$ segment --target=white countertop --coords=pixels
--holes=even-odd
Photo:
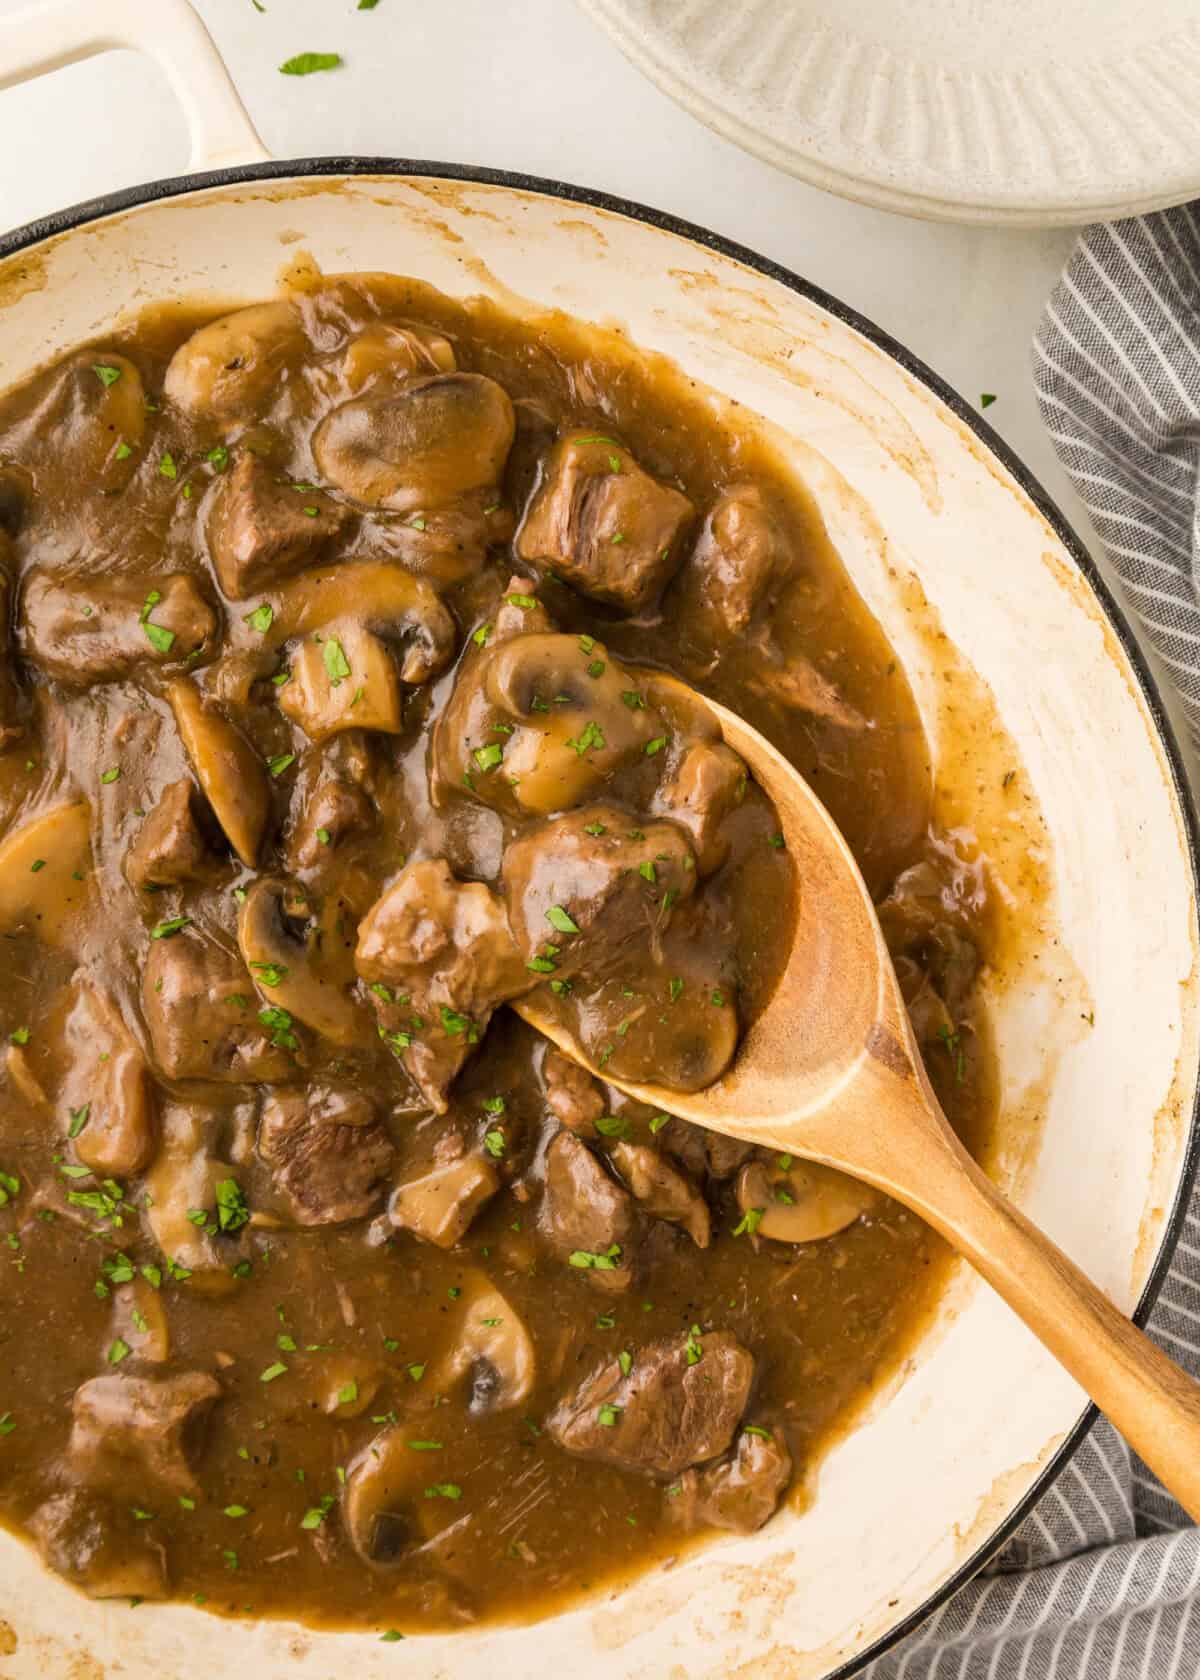
[[[987,415],[1086,536],[1079,505],[1054,457],[1037,415],[1029,370],[1029,343],[1039,312],[1072,244],[1071,232],[995,230],[916,222],[835,199],[775,171],[705,129],[646,81],[570,0],[379,0],[374,10],[358,11],[354,0],[259,0],[193,0],[223,54],[264,142],[276,157],[353,153],[431,159],[500,167],[592,186],[686,217],[778,261],[863,312],[913,350],[968,398],[997,393]],[[112,188],[182,172],[188,159],[184,123],[157,68],[123,51],[0,95],[0,231]],[[344,67],[302,79],[278,74],[282,60],[306,50],[340,52]],[[1,20],[28,0],[0,0]]]

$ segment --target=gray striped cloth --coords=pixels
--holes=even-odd
[[[1127,598],[1183,698],[1193,732],[1200,743],[1200,301],[1200,208],[1199,204],[1086,230],[1048,303],[1034,343],[1034,374],[1042,418],[1122,581]],[[1110,1424],[1102,1418],[1034,1511],[973,1582],[869,1670],[870,1680],[1195,1680],[1200,1674],[1200,1534]],[[1150,1326],[1152,1336],[1181,1364],[1200,1375],[1200,1194],[1196,1195]]]

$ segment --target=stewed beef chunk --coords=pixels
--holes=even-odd
[[[257,1017],[254,988],[242,963],[224,947],[190,929],[171,937],[151,941],[143,976],[143,1008],[155,1060],[167,1078],[274,1084],[294,1077],[295,1064],[283,1047],[276,1047]]]
[[[546,465],[544,480],[517,537],[517,553],[521,559],[546,566],[584,594],[634,613],[655,599],[680,562],[678,539],[695,511],[688,497],[649,476],[620,443],[593,434],[573,433],[561,439]]]
[[[222,1390],[214,1377],[201,1371],[187,1371],[161,1379],[115,1373],[91,1379],[77,1388],[72,1405],[73,1419],[69,1450],[73,1470],[85,1485],[128,1494],[131,1485],[142,1490],[150,1485],[181,1495],[196,1491],[193,1462],[200,1449],[209,1415]]]
[[[605,1114],[605,1100],[599,1083],[588,1071],[554,1049],[547,1049],[542,1067],[542,1078],[545,1089],[547,1106],[559,1123],[581,1138],[594,1138],[597,1134],[596,1121]]]
[[[550,960],[560,976],[572,973],[585,959],[590,973],[600,972],[606,959],[639,941],[653,952],[671,906],[691,896],[696,880],[692,850],[682,829],[672,822],[650,821],[637,828],[628,813],[608,804],[593,804],[529,828],[510,845],[504,857],[502,876],[513,933],[526,961]],[[546,960],[541,955],[548,944],[558,953]],[[560,931],[564,917],[576,931]]]
[[[393,1049],[424,1096],[438,1112],[446,1112],[448,1087],[481,1038],[495,1006],[529,987],[534,977],[527,972],[511,935],[503,903],[484,884],[458,882],[443,859],[409,864],[361,922],[355,961],[358,973],[368,985],[382,1038]]]
[[[199,797],[190,779],[185,777],[168,785],[145,820],[126,856],[125,871],[130,883],[138,889],[156,888],[203,880],[213,870],[214,856],[203,829]]]
[[[620,1141],[613,1150],[611,1159],[644,1213],[682,1227],[700,1249],[708,1247],[711,1237],[711,1216],[707,1203],[694,1182],[655,1149],[647,1145]]]
[[[218,486],[208,521],[208,548],[225,596],[238,602],[315,562],[328,544],[343,531],[351,514],[348,509],[316,489],[277,478],[270,465],[250,451],[244,451]]]
[[[720,497],[710,512],[679,586],[697,627],[694,633],[711,654],[719,644],[743,633],[759,611],[795,572],[795,553],[784,527],[759,487],[750,483],[734,486]]]
[[[698,1470],[685,1470],[677,1490],[672,1490],[668,1508],[672,1519],[689,1529],[714,1527],[744,1534],[755,1532],[774,1514],[792,1476],[792,1458],[779,1432],[751,1426],[742,1429],[732,1450],[715,1463]]]
[[[558,1403],[545,1424],[554,1441],[569,1452],[625,1469],[667,1478],[716,1456],[729,1446],[749,1398],[755,1367],[753,1357],[727,1331],[698,1336],[694,1330],[685,1338],[659,1340],[636,1351],[627,1376],[616,1359],[603,1363]]]
[[[29,1529],[46,1564],[92,1597],[102,1599],[128,1599],[134,1602],[164,1599],[168,1588],[165,1549],[123,1500],[75,1489],[56,1494],[37,1508],[29,1518]]]
[[[175,664],[214,646],[217,617],[189,575],[176,573],[152,585],[130,578],[94,578],[78,574],[52,574],[35,569],[26,578],[21,603],[21,645],[25,658],[67,687],[84,688],[96,683],[125,680],[156,665]]]
[[[720,867],[729,853],[730,843],[726,826],[728,817],[742,803],[748,783],[747,769],[738,755],[722,743],[700,741],[687,748],[673,775],[661,785],[655,799],[655,810],[681,824],[691,833],[699,874],[706,877]]]
[[[257,1154],[270,1169],[292,1217],[301,1225],[337,1224],[365,1218],[376,1205],[393,1162],[395,1149],[371,1099],[350,1087],[326,1084],[272,1091],[264,1104],[258,1131]]]
[[[620,1293],[631,1285],[641,1227],[632,1198],[607,1172],[597,1157],[570,1131],[557,1132],[546,1152],[542,1201],[538,1216],[538,1230],[553,1255],[586,1273],[599,1288]]]

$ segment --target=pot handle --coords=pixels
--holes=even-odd
[[[209,32],[186,0],[55,0],[51,5],[40,4],[0,19],[0,91],[109,50],[129,48],[143,52],[159,63],[184,113],[191,138],[190,172],[196,172],[269,159]]]

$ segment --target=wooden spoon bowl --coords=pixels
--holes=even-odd
[[[1194,1519],[1200,1521],[1200,1388],[1113,1306],[1074,1264],[1006,1199],[969,1155],[948,1123],[928,1079],[870,895],[840,830],[803,778],[775,748],[734,713],[714,702],[702,702],[773,802],[796,870],[798,906],[790,956],[772,999],[744,1038],[733,1066],[718,1082],[695,1094],[624,1082],[590,1064],[560,1025],[528,998],[515,1006],[522,1017],[590,1071],[640,1101],[715,1131],[831,1166],[873,1185],[915,1211],[972,1263],[1103,1410]],[[670,678],[671,682],[694,704],[700,698]]]

